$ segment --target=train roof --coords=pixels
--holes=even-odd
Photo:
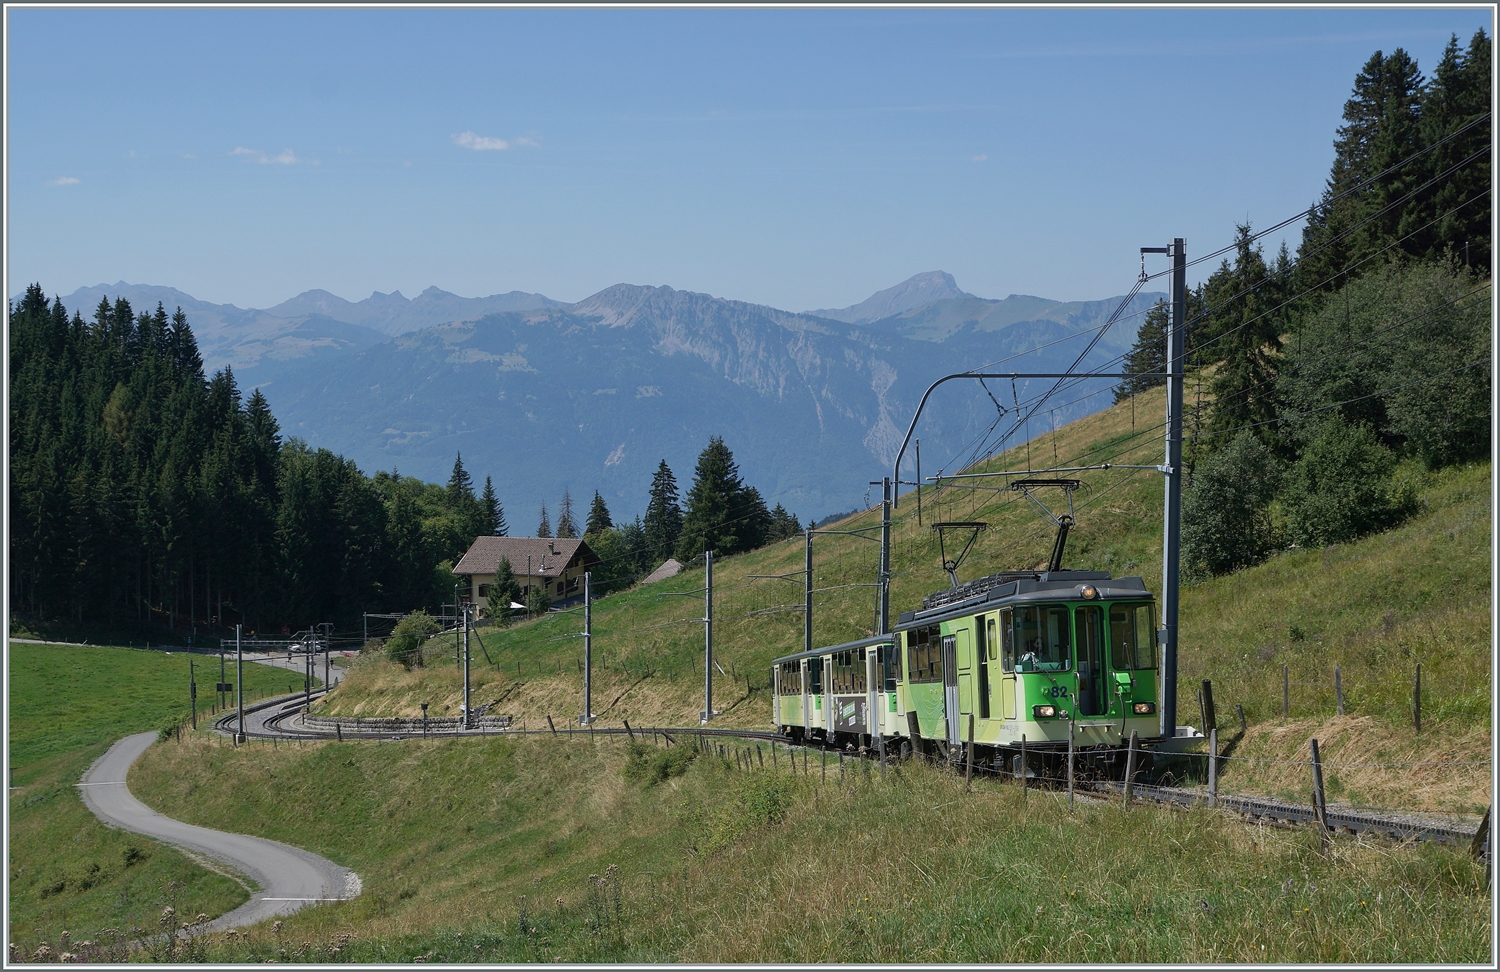
[[[819,656],[838,651],[850,650],[886,644],[892,644],[894,640],[894,634],[875,636],[837,645],[820,647],[809,651],[804,651],[774,659],[772,664]]]
[[[1080,597],[1082,586],[1095,586],[1100,600],[1145,599],[1151,597],[1140,577],[1113,578],[1106,571],[1060,570],[1056,571],[1006,571],[986,576],[948,590],[938,592],[923,598],[923,609],[901,613],[897,622],[897,629],[974,613],[997,601],[1020,603]]]

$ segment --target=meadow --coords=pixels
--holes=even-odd
[[[156,931],[162,909],[171,905],[180,915],[221,914],[248,899],[249,891],[237,877],[206,869],[175,849],[103,826],[82,803],[75,785],[89,765],[123,735],[170,726],[189,716],[189,658],[181,653],[122,648],[9,643],[9,750],[12,781],[10,792],[8,842],[10,936],[13,942],[49,940],[55,946],[64,930],[76,941],[90,940],[108,928],[127,936],[134,927]],[[285,690],[285,671],[248,663],[245,669],[247,694],[263,695]],[[216,658],[205,674],[206,656],[193,656],[199,682],[200,717],[208,712],[218,669]]]

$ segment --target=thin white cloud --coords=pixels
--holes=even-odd
[[[55,187],[79,184],[80,180],[77,178],[69,176],[64,176],[46,182],[45,185]]]
[[[523,136],[515,139],[515,144],[520,146],[535,147],[540,147],[540,138],[535,136]]]
[[[971,162],[975,162],[976,163],[986,161],[988,157],[987,154],[979,154],[971,158]]]
[[[232,156],[245,157],[260,164],[297,164],[301,161],[290,148],[285,149],[280,153],[274,156],[270,156],[263,151],[239,146],[228,152]]]
[[[455,145],[477,151],[484,151],[489,150],[494,151],[507,150],[510,146],[506,140],[491,137],[481,136],[471,131],[466,131],[452,137]]]

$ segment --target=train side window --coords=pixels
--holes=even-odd
[[[810,658],[808,669],[808,691],[812,694],[821,694],[823,690],[823,658]]]
[[[1150,670],[1156,668],[1155,647],[1155,634],[1151,604],[1126,604],[1116,603],[1110,607],[1110,626],[1114,661],[1117,669]]]
[[[1012,612],[1006,611],[1000,614],[1000,628],[1002,641],[1001,648],[1002,672],[1011,674],[1015,669],[1015,640],[1014,636]]]
[[[856,693],[865,694],[868,689],[868,670],[865,656],[867,651],[862,649],[855,653],[851,653],[851,663],[852,667],[851,676],[851,690]]]
[[[996,660],[998,651],[997,634],[997,622],[995,616],[992,615],[986,619],[986,627],[987,635],[986,640],[988,655],[988,659],[992,661]]]

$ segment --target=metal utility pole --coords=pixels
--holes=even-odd
[[[706,580],[705,593],[705,706],[701,720],[704,725],[716,714],[712,707],[713,649],[712,630],[712,605],[713,591],[712,572],[713,552],[708,549],[705,553]]]
[[[584,575],[584,693],[584,710],[579,724],[590,725],[594,720],[591,705],[591,572],[586,571]]]
[[[194,662],[190,657],[190,701],[192,712],[192,728],[196,731],[196,698],[197,694]]]
[[[882,505],[882,524],[879,578],[879,612],[877,634],[882,635],[889,633],[889,598],[890,558],[892,481],[889,476],[882,479],[883,494]]]
[[[238,730],[236,742],[242,744],[245,740],[244,717],[244,696],[242,638],[242,624],[236,624],[236,633],[237,676],[236,687],[238,695]]]
[[[463,606],[463,616],[462,625],[464,694],[463,696],[464,729],[472,728],[470,672],[470,605],[466,602]]]
[[[331,680],[330,676],[331,672],[330,660],[331,648],[331,635],[332,623],[325,623],[322,627],[324,628],[323,649],[325,663],[324,667],[325,671],[325,690],[331,687]]]
[[[305,686],[305,711],[310,712],[311,683],[314,676],[314,652],[316,635],[315,629],[309,628],[308,636],[304,641],[303,646],[305,653],[305,670],[304,674]]]
[[[226,705],[226,700],[225,696],[226,690],[224,684],[226,676],[226,661],[224,653],[221,645],[220,656],[221,668],[220,679],[216,687],[218,696],[218,706],[220,710],[224,709]]]
[[[813,644],[813,555],[812,546],[813,530],[810,526],[805,532],[806,545],[805,549],[804,590],[804,651],[811,651]]]
[[[1167,329],[1165,458],[1161,470],[1164,475],[1163,585],[1161,626],[1156,638],[1161,646],[1160,731],[1165,738],[1175,738],[1177,722],[1177,637],[1179,614],[1179,582],[1183,397],[1183,377],[1186,329],[1185,240],[1175,237],[1170,248],[1142,248],[1142,253],[1168,253],[1173,261],[1171,284],[1171,312]]]

